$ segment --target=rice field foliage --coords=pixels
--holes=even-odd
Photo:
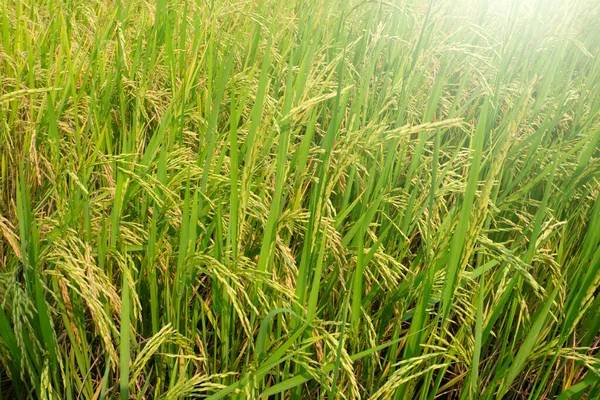
[[[596,0],[480,1],[420,0],[154,0],[0,0],[0,398],[5,399],[174,399],[185,398],[354,399],[600,399],[600,27],[600,3]]]

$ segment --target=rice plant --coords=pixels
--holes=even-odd
[[[600,389],[600,0],[105,0],[0,0],[0,399],[397,399],[599,399]]]

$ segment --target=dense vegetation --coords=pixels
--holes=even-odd
[[[77,399],[259,398],[484,399],[600,398],[600,51],[600,1],[300,0],[130,0],[0,0],[0,398]]]

